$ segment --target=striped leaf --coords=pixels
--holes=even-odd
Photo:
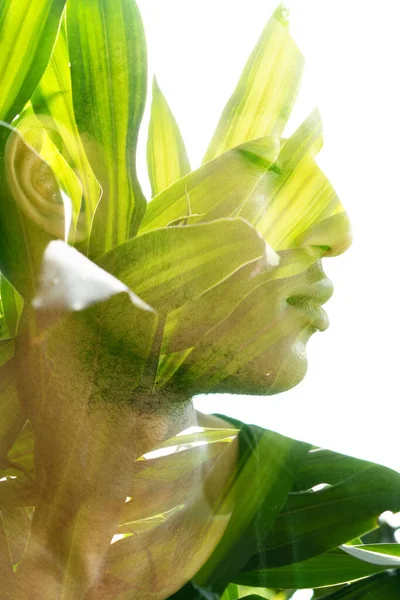
[[[252,195],[245,199],[236,216],[240,216],[252,223],[276,251],[295,247],[324,246],[326,255],[336,255],[345,251],[351,243],[350,223],[339,199],[332,186],[315,161],[315,157],[321,148],[323,143],[321,118],[318,111],[313,111],[300,127],[283,145],[277,161],[275,170],[269,170],[265,177],[261,178],[252,191]]]
[[[0,187],[0,271],[21,295],[25,302],[34,296],[44,250],[48,243],[55,237],[64,238],[65,230],[64,205],[57,181],[49,165],[42,160],[40,156],[32,146],[26,144],[17,130],[0,125],[0,137],[3,142],[0,146],[0,159],[2,183]]]
[[[240,219],[221,219],[210,223],[193,225],[169,227],[152,231],[134,238],[112,250],[97,260],[99,266],[122,281],[149,304],[165,315],[220,282],[246,263],[265,256],[265,244],[253,228]]]
[[[356,580],[373,575],[389,568],[389,561],[385,564],[377,565],[365,562],[347,554],[338,549],[300,562],[275,568],[268,568],[268,566],[254,570],[245,569],[239,574],[234,577],[235,582],[245,585],[262,587],[266,586],[284,589],[305,589],[329,586]],[[392,558],[384,552],[394,552],[398,561],[399,549],[399,544],[382,544],[375,546],[366,545],[356,548],[367,555],[371,550],[381,557],[383,562],[385,558]]]
[[[28,105],[24,110],[15,127],[26,143],[30,144],[50,168],[59,190],[53,191],[53,195],[61,195],[63,206],[58,208],[64,229],[59,230],[51,226],[51,218],[48,222],[50,231],[72,243],[82,241],[88,237],[88,232],[84,218],[80,213],[82,197],[82,188],[80,182],[64,157],[52,141],[55,137],[53,131],[47,127],[43,127],[43,122],[48,123],[48,121],[38,118],[34,112],[32,106]],[[38,212],[43,212],[44,205],[37,204]]]
[[[280,150],[280,140],[271,136],[239,146],[189,174],[159,194],[149,202],[148,208],[141,227],[141,232],[146,232],[153,229],[186,222],[192,223],[228,217],[235,217],[246,198],[250,201],[253,196],[253,191],[274,165]]]
[[[279,140],[272,137],[261,138],[252,142],[248,142],[229,151],[183,178],[153,199],[149,204],[142,226],[143,232],[190,217],[190,222],[201,222],[223,217],[243,218],[252,224],[275,250],[285,250],[289,248],[320,246],[324,248],[326,255],[336,255],[344,251],[351,244],[351,234],[349,220],[331,184],[315,162],[315,156],[322,146],[322,127],[319,113],[315,110],[290,138],[280,146]]]
[[[306,492],[290,496],[286,506],[277,519],[269,533],[265,546],[265,552],[259,557],[254,557],[248,566],[249,570],[260,566],[260,560],[271,567],[276,567],[307,559],[335,548],[353,538],[376,528],[379,515],[386,510],[396,512],[400,510],[400,474],[382,466],[370,464],[368,468],[363,469],[358,473],[333,486],[314,492]]]
[[[182,137],[175,119],[168,105],[166,100],[159,87],[154,77],[153,86],[153,91],[150,122],[149,127],[147,145],[147,162],[148,170],[152,191],[152,196],[156,195],[173,183],[191,171],[185,147]]]
[[[136,150],[138,131],[145,104],[147,79],[146,43],[141,19],[135,0],[69,0],[67,8],[67,26],[71,68],[73,102],[76,121],[87,154],[95,175],[104,191],[94,215],[89,244],[89,256],[96,256],[123,242],[135,233],[146,209],[146,203],[136,176]]]
[[[304,60],[289,32],[286,9],[280,6],[275,12],[266,26],[246,65],[235,90],[223,111],[215,133],[203,161],[208,161],[234,147],[247,141],[268,135],[281,136],[297,96],[303,69]]]
[[[65,0],[6,0],[1,4],[0,13],[0,119],[9,123],[23,107],[29,99],[40,79],[47,65],[56,37],[62,12],[65,4]]]
[[[71,78],[65,21],[63,20],[49,64],[31,99],[33,108],[45,130],[62,156],[73,170],[81,183],[84,202],[83,208],[86,224],[87,238],[96,206],[101,194],[101,190],[89,163],[76,125],[72,99]],[[79,204],[76,208],[78,215],[81,207],[79,198]],[[52,165],[57,176],[59,171]]]

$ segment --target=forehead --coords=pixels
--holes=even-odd
[[[318,111],[314,111],[289,139],[281,141],[280,151],[271,168],[259,180],[253,191],[253,198],[244,205],[239,215],[250,221],[269,244],[277,251],[290,249],[306,245],[314,245],[325,246],[328,253],[341,253],[350,242],[350,225],[343,207],[332,185],[317,164],[315,158],[323,143],[321,122]]]

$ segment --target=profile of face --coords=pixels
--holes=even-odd
[[[85,131],[79,139],[88,155],[85,177],[77,170],[79,201],[72,244],[66,232],[64,200],[52,168],[58,159],[51,146],[43,145],[41,126],[53,134],[55,121],[41,120],[39,138],[23,115],[16,131],[6,125],[4,149],[6,202],[1,208],[10,241],[3,244],[7,261],[15,267],[15,286],[25,298],[24,330],[16,343],[15,368],[23,414],[30,420],[38,491],[31,540],[31,562],[27,590],[35,580],[39,555],[41,571],[52,571],[54,590],[58,589],[70,556],[77,556],[76,580],[87,590],[99,579],[111,540],[126,515],[125,525],[183,505],[181,514],[145,537],[159,558],[159,596],[150,591],[152,598],[164,599],[167,581],[172,594],[199,569],[215,546],[229,519],[229,509],[222,520],[215,519],[215,506],[202,496],[206,480],[217,501],[238,465],[234,444],[230,445],[225,464],[214,472],[213,451],[199,446],[196,464],[177,485],[164,463],[142,478],[143,456],[191,425],[223,429],[229,424],[199,417],[190,399],[197,393],[216,393],[271,395],[292,388],[306,375],[306,344],[313,332],[325,330],[329,322],[322,306],[332,294],[332,284],[323,272],[321,259],[345,252],[351,240],[349,221],[338,198],[314,159],[323,141],[319,114],[313,113],[288,140],[277,134],[228,145],[198,169],[179,178],[150,201],[136,235],[103,253],[89,253],[95,218],[81,210],[79,194],[92,176],[97,194],[96,209],[107,199],[107,185],[96,170],[102,163],[102,145]],[[143,538],[134,536],[113,548],[124,562],[126,542],[140,572],[127,568],[126,577],[135,585],[152,586],[152,565],[143,549]],[[182,571],[167,551],[172,533],[181,549]],[[211,537],[194,559],[191,538],[203,540],[209,526]],[[107,225],[120,220],[116,204]],[[202,470],[203,453],[211,465],[206,476]],[[17,239],[21,252],[14,258],[13,240]],[[66,132],[65,141],[75,144],[74,133]],[[203,524],[191,515],[205,515]]]
[[[322,306],[333,294],[333,285],[322,269],[322,258],[340,255],[350,246],[352,237],[349,219],[332,186],[316,162],[315,157],[322,145],[322,129],[318,112],[313,112],[289,139],[281,140],[277,153],[274,140],[256,140],[233,149],[226,156],[226,168],[220,179],[215,174],[215,192],[206,202],[197,187],[196,173],[183,179],[173,204],[165,192],[150,202],[143,229],[146,234],[153,227],[165,226],[174,215],[184,210],[186,193],[190,196],[192,212],[200,215],[195,222],[200,223],[211,219],[239,217],[252,225],[267,244],[266,259],[244,265],[228,278],[168,316],[164,331],[163,354],[182,352],[182,361],[173,378],[180,388],[188,390],[191,394],[220,392],[224,393],[270,395],[290,389],[302,380],[307,370],[306,345],[312,334],[328,328],[328,317]],[[234,182],[236,173],[241,174],[243,155],[248,162],[244,175],[249,182],[244,194],[237,199],[227,183],[227,172]],[[212,161],[202,168],[209,168],[210,179],[213,175]],[[163,202],[170,201],[164,209]]]
[[[321,267],[324,256],[335,256],[345,251],[352,241],[349,220],[333,188],[316,163],[315,156],[323,141],[319,115],[315,111],[289,139],[278,142],[272,136],[241,145],[186,176],[150,202],[139,233],[144,238],[162,227],[172,234],[177,230],[189,229],[196,237],[196,226],[228,218],[234,218],[251,225],[256,235],[266,244],[263,256],[255,260],[244,260],[231,267],[231,273],[205,291],[178,304],[166,311],[163,294],[156,296],[143,285],[147,256],[130,255],[128,274],[121,267],[118,247],[91,263],[95,279],[86,275],[86,257],[70,260],[66,250],[44,261],[38,295],[33,305],[39,315],[48,308],[60,292],[60,286],[54,284],[62,273],[75,277],[80,298],[59,313],[66,325],[70,321],[84,309],[104,300],[102,291],[97,299],[95,281],[107,273],[119,281],[120,290],[129,288],[163,316],[158,369],[154,390],[170,398],[175,395],[184,401],[196,394],[217,392],[269,395],[290,389],[302,380],[307,370],[306,344],[312,334],[328,328],[328,318],[322,306],[332,295],[333,286]],[[55,204],[57,219],[51,212],[47,221],[41,212],[37,218],[29,193],[21,194],[35,182],[40,186],[35,193],[46,194],[46,190],[58,189],[51,173],[43,171],[39,157],[32,161],[33,151],[13,132],[8,143],[8,180],[15,199],[27,216],[50,234],[60,234],[64,227],[60,204]],[[115,371],[115,361],[134,362],[136,352],[133,347],[130,356],[112,349],[113,360],[103,367]],[[117,398],[120,383],[111,372],[113,404],[127,402],[127,397]],[[33,171],[29,182],[21,182],[25,162],[42,174],[38,178]],[[133,278],[129,270],[139,257],[145,269]],[[190,223],[175,216],[184,214],[189,200],[192,213]],[[201,177],[216,190],[211,197],[204,193]],[[164,276],[161,268],[153,277],[155,288],[160,287]],[[128,385],[134,403],[136,383],[132,380]],[[245,191],[235,189],[235,175],[239,186],[245,181]],[[210,271],[214,268],[211,260],[201,269]],[[226,178],[234,173],[232,185]],[[101,398],[107,402],[104,389]],[[46,334],[51,339],[50,329]]]

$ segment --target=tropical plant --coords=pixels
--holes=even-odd
[[[304,59],[289,33],[286,9],[279,7],[268,22],[221,117],[201,167],[191,171],[182,136],[164,96],[154,80],[146,159],[153,197],[147,205],[136,172],[137,138],[146,100],[147,75],[146,44],[140,15],[134,0],[3,0],[0,5],[0,562],[3,599],[175,598],[183,599],[290,598],[297,589],[315,588],[316,599],[399,598],[400,544],[365,543],[364,534],[379,529],[378,517],[384,510],[400,511],[400,476],[389,469],[302,443],[254,426],[246,426],[226,417],[204,417],[194,411],[190,397],[201,392],[276,394],[299,383],[306,371],[305,345],[313,332],[327,328],[327,318],[321,306],[333,291],[321,268],[321,258],[342,253],[351,242],[349,223],[343,207],[314,159],[323,142],[319,113],[315,110],[289,139],[282,136],[300,86]]]

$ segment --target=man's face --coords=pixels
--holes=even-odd
[[[328,318],[322,306],[332,295],[333,285],[323,271],[321,261],[324,256],[335,256],[344,252],[351,244],[351,233],[349,220],[333,188],[316,163],[315,156],[322,144],[321,124],[317,114],[313,114],[289,140],[282,140],[280,152],[271,169],[254,177],[253,184],[243,202],[226,216],[243,219],[252,224],[263,238],[279,256],[280,264],[266,271],[261,267],[247,265],[214,290],[210,290],[194,303],[193,309],[168,319],[166,329],[170,344],[165,344],[164,351],[191,350],[175,376],[185,389],[193,389],[194,393],[217,392],[252,394],[274,394],[291,388],[302,380],[307,370],[306,345],[311,335],[328,327]],[[252,143],[251,149],[256,164],[261,155],[260,147],[266,143],[262,140]],[[244,153],[243,146],[236,149],[237,154]],[[229,311],[221,309],[230,303]],[[215,217],[223,216],[214,209]],[[246,146],[247,158],[251,154]],[[202,212],[196,205],[196,212]]]

